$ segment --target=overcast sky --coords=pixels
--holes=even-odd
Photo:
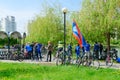
[[[51,4],[55,2],[61,3],[59,4],[63,7],[65,7],[70,11],[76,11],[80,9],[82,0],[4,0],[0,0],[0,18],[8,16],[15,16],[16,18],[17,26],[17,30],[21,32],[25,32],[26,31],[26,27],[29,20],[32,20],[35,16],[36,15],[40,13],[42,7],[41,4],[45,2],[46,1],[46,2]]]

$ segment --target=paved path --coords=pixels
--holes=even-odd
[[[47,62],[44,60],[45,61],[40,61],[32,60],[34,61],[28,60],[24,60],[21,62],[13,60],[0,60],[0,62],[4,62],[13,63],[32,63],[46,65],[55,65],[55,60],[51,62]],[[105,62],[100,62],[100,67],[105,68],[111,68],[116,69],[120,69],[120,63],[112,63],[114,64],[110,67],[107,67],[105,64]]]
[[[13,63],[27,63],[36,64],[49,65],[55,65],[55,62],[50,62],[42,61],[30,60],[24,60],[21,62],[17,60],[0,60],[0,62]]]
[[[112,63],[114,64],[110,67],[107,67],[105,63],[106,62],[100,62],[100,67],[107,68],[109,68],[120,69],[120,63]]]

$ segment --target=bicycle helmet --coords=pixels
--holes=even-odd
[[[52,42],[50,41],[48,41],[48,44]]]

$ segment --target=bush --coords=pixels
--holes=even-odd
[[[116,45],[120,45],[120,40],[111,40],[111,44]]]

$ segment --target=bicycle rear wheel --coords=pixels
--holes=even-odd
[[[106,66],[111,67],[113,64],[113,58],[111,57],[107,57],[106,60]]]

